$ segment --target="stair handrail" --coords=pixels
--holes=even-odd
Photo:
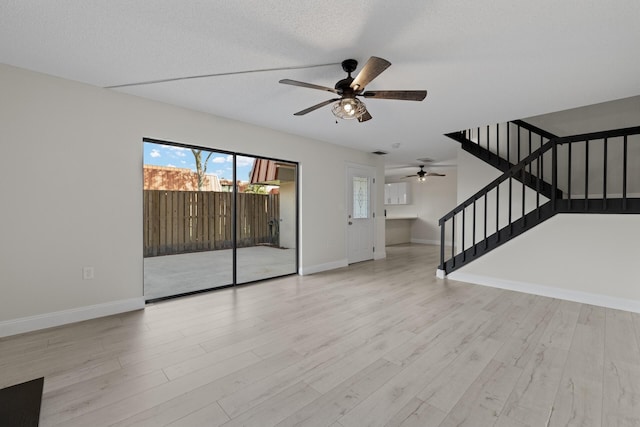
[[[512,120],[511,122],[525,129],[541,135],[549,140],[558,138],[559,136],[538,127],[522,120]]]
[[[503,174],[492,181],[442,217],[440,218],[439,223],[441,225],[443,221],[446,221],[472,204],[474,200],[477,200],[489,191],[508,179],[514,177],[516,172],[521,170],[530,163],[549,150],[552,149],[552,143],[557,139],[547,141],[543,146],[535,150],[528,156],[524,158],[518,163],[503,173]]]

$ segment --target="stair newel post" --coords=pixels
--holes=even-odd
[[[555,139],[552,144],[552,187],[551,196],[552,210],[555,211],[557,203],[557,165],[557,142]]]
[[[441,219],[439,222],[440,228],[440,266],[440,270],[445,271],[444,258],[445,236],[445,228],[446,220]]]

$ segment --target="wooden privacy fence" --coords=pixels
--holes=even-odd
[[[233,193],[225,192],[144,190],[144,257],[150,257],[164,255],[223,249],[231,249],[233,245],[232,233]],[[237,193],[237,247],[246,247],[265,244],[279,246],[279,194],[259,194]]]

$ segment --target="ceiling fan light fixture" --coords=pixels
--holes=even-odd
[[[363,102],[356,98],[343,98],[334,103],[332,109],[332,113],[338,118],[347,120],[351,119],[355,119],[361,117],[366,111],[366,106]]]
[[[419,176],[418,178],[418,182],[425,182],[426,180],[426,176]]]

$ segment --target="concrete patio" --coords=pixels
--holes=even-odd
[[[232,250],[211,251],[153,257],[144,258],[144,297],[148,300],[232,284]],[[239,284],[288,274],[296,273],[296,249],[283,249],[264,246],[247,247],[237,249],[237,261],[238,265],[237,280]]]

